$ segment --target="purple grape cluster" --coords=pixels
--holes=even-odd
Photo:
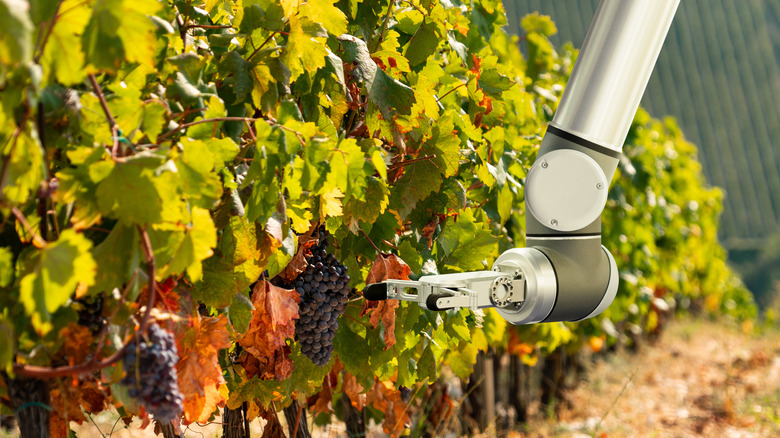
[[[148,327],[146,337],[139,336],[136,341],[128,346],[124,360],[124,370],[126,374],[121,383],[128,387],[128,392],[131,397],[138,398],[152,415],[159,421],[167,423],[180,417],[183,410],[183,396],[179,389],[176,367],[179,357],[173,335],[154,323]]]
[[[297,277],[293,285],[300,296],[299,313],[300,317],[296,322],[296,335],[302,346],[302,353],[311,359],[317,366],[325,366],[330,360],[333,349],[333,339],[338,326],[337,318],[344,312],[350,290],[349,285],[350,278],[347,272],[347,267],[340,263],[333,254],[329,254],[325,251],[328,245],[324,231],[317,245],[312,248],[312,256],[306,260],[308,264],[304,272]]]
[[[94,334],[100,332],[106,323],[106,319],[102,316],[103,304],[103,295],[98,295],[96,296],[90,296],[74,300],[74,308],[77,312],[78,316],[78,324],[87,328]]]

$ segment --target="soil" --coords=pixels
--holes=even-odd
[[[637,352],[624,351],[602,358],[595,356],[586,362],[586,380],[569,394],[569,403],[562,407],[557,420],[546,419],[540,412],[521,432],[509,434],[516,437],[587,437],[780,437],[780,333],[775,329],[765,329],[760,335],[744,333],[752,327],[735,327],[727,324],[701,321],[672,322],[654,344],[642,346]]]

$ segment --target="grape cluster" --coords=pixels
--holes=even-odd
[[[124,360],[124,369],[126,374],[121,383],[128,387],[128,392],[131,397],[138,398],[144,405],[149,413],[153,414],[158,421],[169,422],[179,417],[183,409],[183,397],[179,389],[176,367],[179,357],[173,336],[156,324],[151,324],[147,330],[146,340],[137,337],[135,342],[129,345]]]
[[[74,307],[78,314],[78,324],[87,328],[94,334],[100,332],[106,323],[106,319],[102,316],[103,304],[103,295],[98,295],[96,296],[90,296],[74,300]]]
[[[299,313],[300,317],[296,322],[296,335],[302,346],[302,353],[311,359],[315,365],[324,366],[329,362],[333,349],[333,339],[338,326],[337,318],[344,312],[350,290],[348,286],[350,279],[345,266],[339,262],[333,254],[327,254],[326,249],[328,244],[323,231],[317,245],[312,248],[312,256],[306,260],[308,264],[304,272],[297,277],[293,285],[300,296]]]

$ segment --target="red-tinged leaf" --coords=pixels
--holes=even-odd
[[[175,313],[180,312],[180,295],[174,290],[178,283],[175,278],[169,277],[163,282],[157,284],[157,291],[160,306],[170,312]]]
[[[447,385],[438,381],[426,389],[426,394],[424,399],[430,408],[427,418],[427,420],[434,428],[438,428],[441,424],[448,420],[454,411],[454,404],[449,395]]]
[[[298,250],[286,267],[280,274],[281,277],[288,281],[294,280],[298,275],[304,271],[307,265],[306,258],[311,256],[311,247],[317,244],[318,240],[317,236],[305,235],[301,235],[298,239]]]
[[[203,422],[207,421],[213,411],[219,406],[223,405],[226,399],[223,388],[225,383],[219,363],[218,356],[219,350],[230,347],[231,343],[229,334],[227,330],[227,319],[223,314],[218,317],[213,317],[196,320],[183,336],[180,351],[180,359],[177,365],[178,378],[180,389],[184,397],[184,423],[188,424],[196,421]]]
[[[298,305],[300,298],[297,292],[275,286],[264,280],[258,282],[253,291],[253,304],[255,308],[249,327],[245,335],[239,340],[239,344],[250,354],[258,360],[258,374],[264,379],[272,379],[283,380],[291,375],[293,368],[293,364],[289,357],[290,349],[286,342],[287,338],[293,338],[295,330],[295,321],[298,317]]]
[[[93,341],[93,337],[89,328],[73,323],[71,323],[61,331],[61,337],[64,341],[59,353],[71,365],[83,363],[89,354],[92,353],[91,345]]]
[[[476,75],[477,79],[479,79],[481,73],[481,69],[482,59],[476,55],[472,54],[473,63],[473,67],[468,71]]]
[[[57,437],[66,436],[69,429],[68,423],[73,420],[79,424],[87,420],[83,412],[94,413],[103,411],[106,407],[105,389],[100,388],[100,383],[92,380],[81,381],[72,379],[51,380],[50,403],[51,407],[50,426],[51,436]]]
[[[370,313],[370,322],[375,329],[381,320],[385,327],[384,339],[385,343],[385,349],[388,349],[394,345],[396,341],[394,330],[395,326],[395,309],[399,307],[399,302],[396,300],[374,301],[366,300],[360,315],[363,316]],[[411,270],[407,264],[394,254],[380,254],[375,260],[367,276],[366,283],[368,284],[381,282],[390,279],[409,280]]]
[[[392,436],[400,436],[405,430],[410,421],[409,413],[407,408],[407,404],[402,400],[400,391],[396,390],[392,382],[385,381],[381,382],[377,380],[372,388],[368,393],[366,397],[366,402],[378,410],[384,413],[384,417],[383,428],[384,432]]]
[[[366,402],[366,394],[363,395],[364,389],[357,381],[356,377],[346,371],[343,372],[342,391],[348,396],[353,407],[361,411],[364,407]]]
[[[409,275],[411,274],[411,270],[405,262],[394,254],[385,255],[381,253],[375,260],[367,275],[366,282],[368,284],[381,282],[389,279],[404,280],[409,280]]]

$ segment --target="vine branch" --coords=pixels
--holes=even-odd
[[[397,163],[391,164],[393,165],[388,166],[387,170],[389,171],[397,169],[413,163],[427,160],[431,160],[437,157],[434,153],[433,155],[428,155],[421,157],[416,158],[407,160]]]
[[[11,209],[12,213],[32,237],[32,239],[37,247],[42,248],[46,246],[47,242],[39,235],[28,221],[24,215],[17,207],[14,207]]]
[[[64,1],[65,0],[59,0],[55,8],[54,13],[44,36],[38,49],[37,53],[33,59],[34,63],[38,64],[43,53],[46,45],[56,23],[59,16],[59,11]]]
[[[116,121],[108,107],[107,102],[97,81],[94,74],[90,73],[88,77],[93,88],[98,98],[111,130],[113,142],[112,151],[112,155],[115,156],[118,154],[119,143],[118,136],[118,126]]]

